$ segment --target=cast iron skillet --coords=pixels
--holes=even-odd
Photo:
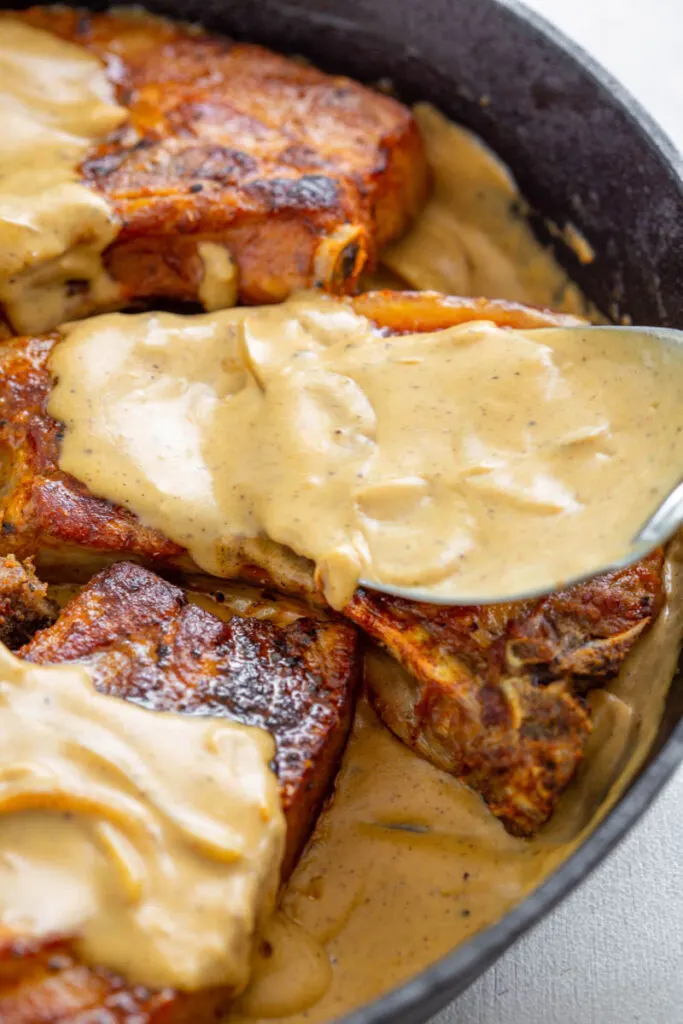
[[[544,217],[561,226],[569,219],[584,233],[598,255],[593,263],[582,266],[569,250],[557,253],[575,280],[603,311],[616,318],[628,313],[638,323],[683,327],[683,168],[669,141],[629,96],[582,52],[548,25],[510,0],[291,0],[144,0],[146,8],[202,23],[207,27],[308,56],[322,67],[368,81],[389,77],[404,100],[426,99],[480,134],[512,169],[525,194],[539,214],[538,229],[542,231]],[[614,809],[576,853],[535,893],[493,926],[408,983],[348,1017],[345,1024],[413,1024],[425,1020],[472,983],[515,940],[569,893],[609,852],[644,811],[683,758],[683,674],[673,682],[666,711],[647,763]]]

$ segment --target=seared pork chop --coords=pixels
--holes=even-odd
[[[47,362],[60,334],[54,333],[34,338],[17,338],[0,345],[0,458],[5,486],[0,505],[0,552],[35,557],[41,572],[83,581],[113,558],[131,557],[148,563],[190,569],[194,567],[185,551],[158,532],[142,526],[134,514],[91,495],[83,485],[59,469],[60,426],[45,412],[52,386]],[[475,320],[488,319],[502,326],[529,328],[578,323],[574,318],[495,300],[447,297],[432,293],[389,292],[368,292],[348,300],[356,312],[369,318],[382,332],[432,331]],[[235,575],[254,583],[269,585],[321,601],[314,588],[310,564],[275,544],[247,541],[235,554]]]
[[[451,772],[475,788],[511,832],[530,836],[547,820],[583,758],[591,721],[580,694],[613,678],[636,641],[653,622],[664,600],[662,550],[635,565],[539,600],[478,607],[443,607],[402,600],[359,588],[344,613],[389,652],[408,671],[392,671],[372,656],[367,663],[366,680],[371,699],[385,724],[410,747],[445,771]]]
[[[155,709],[233,717],[246,724],[261,726],[273,734],[276,741],[276,765],[288,827],[288,843],[284,872],[288,873],[315,820],[322,799],[330,783],[350,725],[359,655],[356,630],[341,619],[301,618],[284,627],[259,619],[235,616],[224,621],[188,601],[184,591],[140,566],[121,561],[99,573],[64,609],[52,626],[37,633],[17,654],[26,660],[41,663],[81,662],[87,666],[99,691]]]
[[[588,714],[576,693],[601,683],[617,671],[628,650],[657,613],[663,597],[661,552],[638,568],[571,590],[548,601],[474,609],[449,609],[412,603],[359,591],[345,612],[409,670],[403,682],[388,687],[370,673],[369,686],[382,717],[398,736],[436,764],[468,780],[510,829],[528,835],[546,820],[582,758],[590,726]],[[45,413],[50,386],[47,361],[58,334],[43,338],[14,340],[0,349],[0,452],[5,460],[8,484],[2,506],[2,551],[37,556],[38,564],[57,574],[75,566],[90,568],[112,558],[130,557],[169,567],[188,567],[188,554],[161,535],[141,526],[132,514],[90,494],[82,485],[59,470],[59,426]],[[577,321],[550,313],[488,300],[445,298],[438,295],[382,292],[364,294],[348,302],[385,332],[434,330],[477,319],[489,319],[503,326],[530,328]],[[235,575],[322,602],[313,582],[310,564],[276,545],[250,541],[236,554]]]
[[[275,762],[287,824],[287,848],[282,873],[289,874],[330,786],[350,726],[359,656],[356,630],[342,621],[302,618],[287,626],[235,616],[224,622],[188,601],[183,591],[136,564],[119,563],[97,575],[63,611],[54,625],[37,634],[18,656],[37,663],[79,662],[87,667],[98,690],[156,709],[229,717],[268,729],[276,740]],[[202,993],[151,992],[101,970],[77,962],[66,938],[32,944],[19,937],[0,934],[0,1020],[5,1024],[33,1024],[37,1022],[131,1024],[187,1024],[210,1019],[227,998],[218,991]]]
[[[131,112],[128,120],[86,158],[81,167],[82,181],[110,201],[121,228],[105,255],[105,265],[121,288],[121,307],[137,300],[198,301],[205,268],[198,247],[205,241],[226,247],[237,269],[237,296],[242,303],[278,302],[295,289],[319,284],[334,292],[353,291],[363,268],[373,268],[379,248],[402,233],[426,198],[428,173],[421,137],[411,112],[399,102],[346,78],[326,75],[314,68],[264,49],[157,19],[127,15],[122,11],[102,14],[56,6],[12,13],[17,17],[83,47],[101,59],[121,105]],[[75,281],[70,319],[96,310]]]

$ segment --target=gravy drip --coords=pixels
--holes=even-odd
[[[602,330],[509,330],[481,321],[430,333],[384,338],[343,301],[306,293],[279,306],[236,310],[189,318],[170,314],[108,315],[64,328],[65,340],[55,348],[50,365],[56,380],[48,411],[66,426],[59,464],[96,494],[128,507],[144,522],[187,548],[199,566],[216,575],[231,575],[230,554],[238,538],[266,537],[313,561],[326,597],[335,608],[344,608],[360,579],[384,587],[417,587],[431,598],[501,599],[547,586],[548,590],[628,555],[633,535],[677,480],[683,459],[683,355],[642,335],[618,339]]]
[[[40,333],[69,318],[83,315],[95,306],[115,305],[119,299],[119,287],[109,278],[102,264],[102,252],[118,232],[109,204],[79,181],[78,168],[90,148],[124,122],[127,112],[116,104],[102,64],[85,50],[45,32],[0,14],[0,126],[3,132],[0,153],[0,304],[15,333]]]
[[[228,721],[154,712],[95,691],[85,669],[77,666],[42,667],[18,660],[0,644],[0,925],[22,936],[73,935],[75,950],[89,963],[102,965],[146,986],[194,989],[221,984],[240,992],[249,978],[254,931],[272,911],[283,853],[285,826],[276,779],[269,766],[275,748],[267,732]]]

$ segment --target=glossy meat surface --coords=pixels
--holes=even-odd
[[[280,782],[288,839],[284,873],[289,873],[331,784],[351,721],[359,655],[356,631],[344,622],[302,618],[285,627],[254,619],[235,617],[223,621],[187,601],[183,591],[139,566],[122,562],[102,572],[66,607],[55,624],[35,636],[19,655],[37,663],[80,662],[87,665],[99,690],[154,708],[196,714],[228,715],[244,723],[265,727],[276,739],[275,766]],[[189,1024],[209,1019],[227,999],[217,991],[184,995],[169,991],[152,993],[77,961],[66,940],[32,945],[0,934],[0,1020],[5,1024],[35,1024],[39,1021],[78,1024]]]
[[[410,111],[398,102],[346,78],[332,76],[268,50],[155,19],[116,13],[96,14],[64,7],[37,7],[17,15],[90,51],[103,60],[120,104],[130,109],[130,120],[87,158],[81,168],[83,180],[109,200],[121,224],[118,236],[105,255],[108,269],[122,287],[122,305],[137,300],[197,301],[204,270],[198,243],[213,242],[227,247],[237,268],[240,302],[279,301],[293,289],[320,284],[337,293],[354,290],[363,267],[373,267],[379,247],[402,233],[426,197],[428,178],[421,137]]]

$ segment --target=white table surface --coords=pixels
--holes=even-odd
[[[683,1024],[683,774],[682,770],[614,854],[544,922],[512,948],[495,966],[437,1018],[432,1024]],[[683,151],[683,0],[526,0],[596,56],[647,107]]]

